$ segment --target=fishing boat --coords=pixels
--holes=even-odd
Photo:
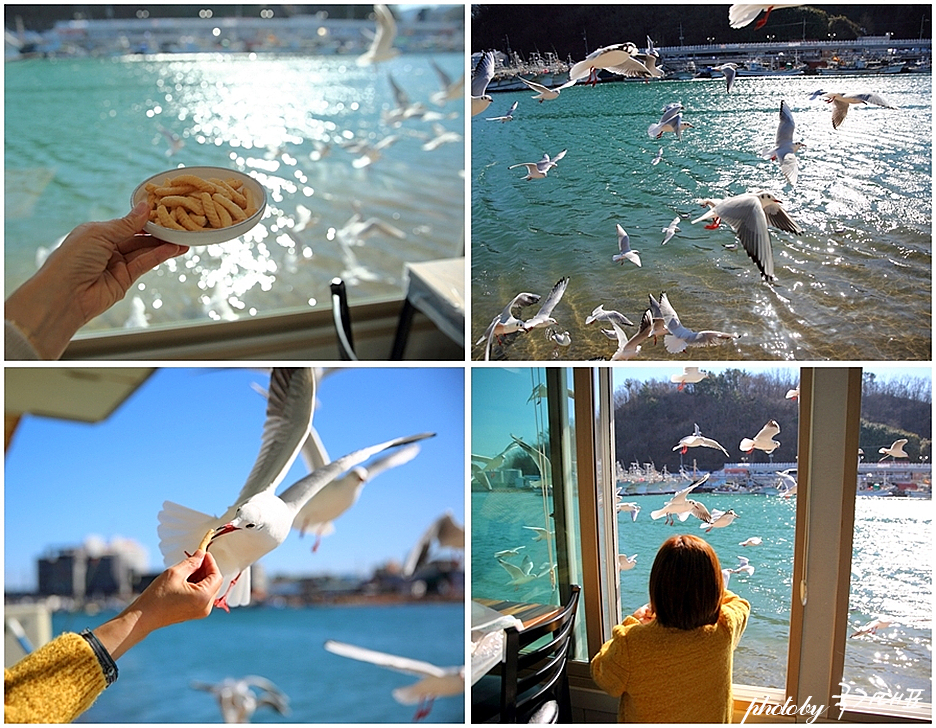
[[[896,62],[890,62],[882,60],[871,60],[863,58],[857,58],[851,63],[844,63],[834,59],[826,66],[816,68],[819,75],[879,75],[894,74],[902,72],[906,64],[902,61]]]

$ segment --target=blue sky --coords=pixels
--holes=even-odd
[[[504,441],[504,430],[529,442],[536,441],[533,403],[527,401],[536,385],[545,380],[542,368],[514,367],[478,367],[472,370],[472,411],[480,413],[472,419],[476,423],[472,431],[471,452],[490,457],[500,452],[508,443]],[[625,379],[668,381],[672,375],[682,373],[684,364],[675,362],[639,362],[613,368],[612,378],[613,386],[617,386]],[[772,371],[790,372],[791,379],[798,376],[799,364],[779,362],[715,362],[708,364],[700,364],[700,368],[716,375],[727,369],[739,369],[753,373]],[[864,370],[874,373],[883,380],[900,379],[908,376],[931,379],[930,365],[890,364],[873,362],[862,365]]]
[[[266,401],[250,387],[252,382],[267,387],[268,373],[249,369],[164,369],[157,370],[109,419],[95,425],[29,416],[22,419],[5,458],[5,588],[34,588],[37,558],[51,548],[80,545],[91,534],[109,541],[117,536],[137,541],[147,550],[152,571],[163,568],[157,533],[157,515],[165,499],[218,516],[235,500],[258,454]],[[417,458],[366,483],[359,502],[335,522],[335,533],[324,538],[317,553],[311,553],[313,538],[292,533],[284,544],[261,561],[268,574],[365,574],[391,559],[402,561],[412,545],[435,518],[450,509],[457,521],[464,524],[464,368],[359,368],[338,371],[320,382],[314,423],[331,458],[402,435],[433,431],[438,435],[424,442]],[[296,460],[279,491],[307,474],[300,458]]]

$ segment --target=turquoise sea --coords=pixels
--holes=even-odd
[[[144,277],[122,302],[87,326],[92,329],[134,327],[189,320],[220,320],[330,304],[328,282],[337,275],[345,279],[351,304],[402,296],[403,263],[460,255],[464,240],[465,141],[460,138],[427,151],[423,147],[440,128],[464,136],[463,99],[436,106],[429,97],[441,88],[431,58],[455,80],[465,71],[462,54],[405,54],[376,67],[358,67],[353,56],[289,57],[199,54],[18,61],[5,64],[5,287],[8,292],[33,273],[47,250],[80,223],[125,215],[134,188],[151,175],[180,166],[213,165],[245,171],[268,189],[268,211],[261,224],[237,240],[195,249]],[[411,118],[398,125],[385,115],[396,107],[391,76],[414,103],[422,103],[436,118]],[[377,217],[397,228],[403,237],[385,233],[359,238],[343,230],[358,210],[364,220]],[[373,145],[393,136],[372,164],[360,166],[361,155],[341,146],[356,140]],[[170,136],[185,144],[170,156]]]
[[[849,622],[859,627],[878,617],[889,618],[895,624],[873,636],[851,638],[846,641],[844,680],[869,695],[888,687],[896,693],[919,688],[923,702],[932,701],[932,503],[931,499],[857,497]],[[638,555],[635,568],[620,573],[622,610],[627,615],[649,601],[648,579],[656,551],[665,539],[676,533],[693,533],[706,539],[714,547],[723,568],[736,568],[739,556],[747,557],[755,570],[752,575],[733,574],[728,587],[753,605],[750,620],[734,657],[734,681],[739,684],[784,688],[792,583],[792,562],[795,520],[795,499],[752,495],[721,495],[705,493],[697,497],[709,510],[733,508],[740,517],[727,527],[704,532],[695,518],[671,527],[650,518],[650,512],[662,506],[671,495],[626,496],[623,500],[636,502],[642,509],[634,522],[628,512],[619,514],[619,554]],[[544,503],[539,494],[520,492],[472,492],[472,596],[542,603],[556,602],[548,576],[515,589],[507,584],[508,576],[492,555],[497,551],[524,545],[520,553],[531,555],[538,573],[540,565],[551,561],[544,541],[534,541],[525,526],[544,526]],[[760,546],[740,547],[740,542],[757,535],[763,542]]]
[[[569,287],[554,313],[559,329],[571,332],[572,346],[558,350],[539,328],[493,348],[492,360],[609,359],[617,345],[584,319],[600,304],[619,311],[638,324],[649,295],[665,291],[684,325],[694,330],[719,330],[742,335],[726,345],[668,354],[661,343],[644,347],[637,359],[929,360],[931,351],[932,83],[930,75],[900,74],[875,77],[792,77],[738,78],[730,94],[723,79],[609,83],[565,89],[558,99],[539,104],[526,92],[497,93],[487,112],[471,118],[472,344],[491,320],[520,291],[546,295],[561,277],[570,277]],[[702,198],[718,199],[761,189],[772,191],[805,232],[799,236],[771,229],[777,282],[767,286],[745,253],[727,225],[712,231],[689,221],[703,214]],[[808,146],[799,153],[799,180],[792,189],[774,163],[759,157],[761,150],[775,141],[781,100],[789,105],[797,125],[794,137]],[[852,107],[840,128],[833,130],[829,105],[809,96],[818,90],[879,93],[900,108]],[[648,126],[659,121],[664,105],[679,101],[684,107],[684,121],[693,124],[678,140],[669,132],[660,140],[648,137]],[[508,170],[509,165],[534,161],[569,150],[545,179],[524,181],[524,169]],[[631,247],[640,252],[642,266],[615,264],[617,223],[629,233]],[[680,232],[664,246],[662,231],[678,214]],[[520,103],[510,124],[485,119],[503,114],[514,101]],[[484,358],[483,347],[473,347],[473,359]],[[663,155],[657,166],[650,163],[662,147]],[[524,319],[535,314],[536,306],[524,310]]]
[[[190,681],[217,683],[228,677],[263,676],[288,695],[292,714],[283,717],[269,708],[258,709],[253,718],[254,723],[409,723],[413,718],[417,706],[404,706],[392,699],[391,690],[416,682],[416,678],[325,652],[322,645],[328,638],[446,666],[464,665],[464,607],[460,604],[388,606],[342,606],[298,609],[236,608],[228,614],[216,610],[204,620],[179,624],[154,632],[119,659],[119,678],[79,720],[84,723],[221,723],[221,713],[213,696],[189,686]],[[464,696],[437,698],[428,719],[432,722],[464,723]],[[105,613],[90,617],[80,614],[56,613],[53,618],[53,634],[97,626],[113,615]]]

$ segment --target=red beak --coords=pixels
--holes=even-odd
[[[232,522],[222,526],[215,530],[209,542],[209,546],[217,538],[228,533],[238,530],[240,530],[239,527],[233,526]]]

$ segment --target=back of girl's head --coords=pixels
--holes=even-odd
[[[689,630],[717,622],[724,589],[724,582],[718,558],[710,545],[701,538],[689,534],[672,536],[663,543],[652,566],[649,583],[650,603],[657,622],[663,626]]]

